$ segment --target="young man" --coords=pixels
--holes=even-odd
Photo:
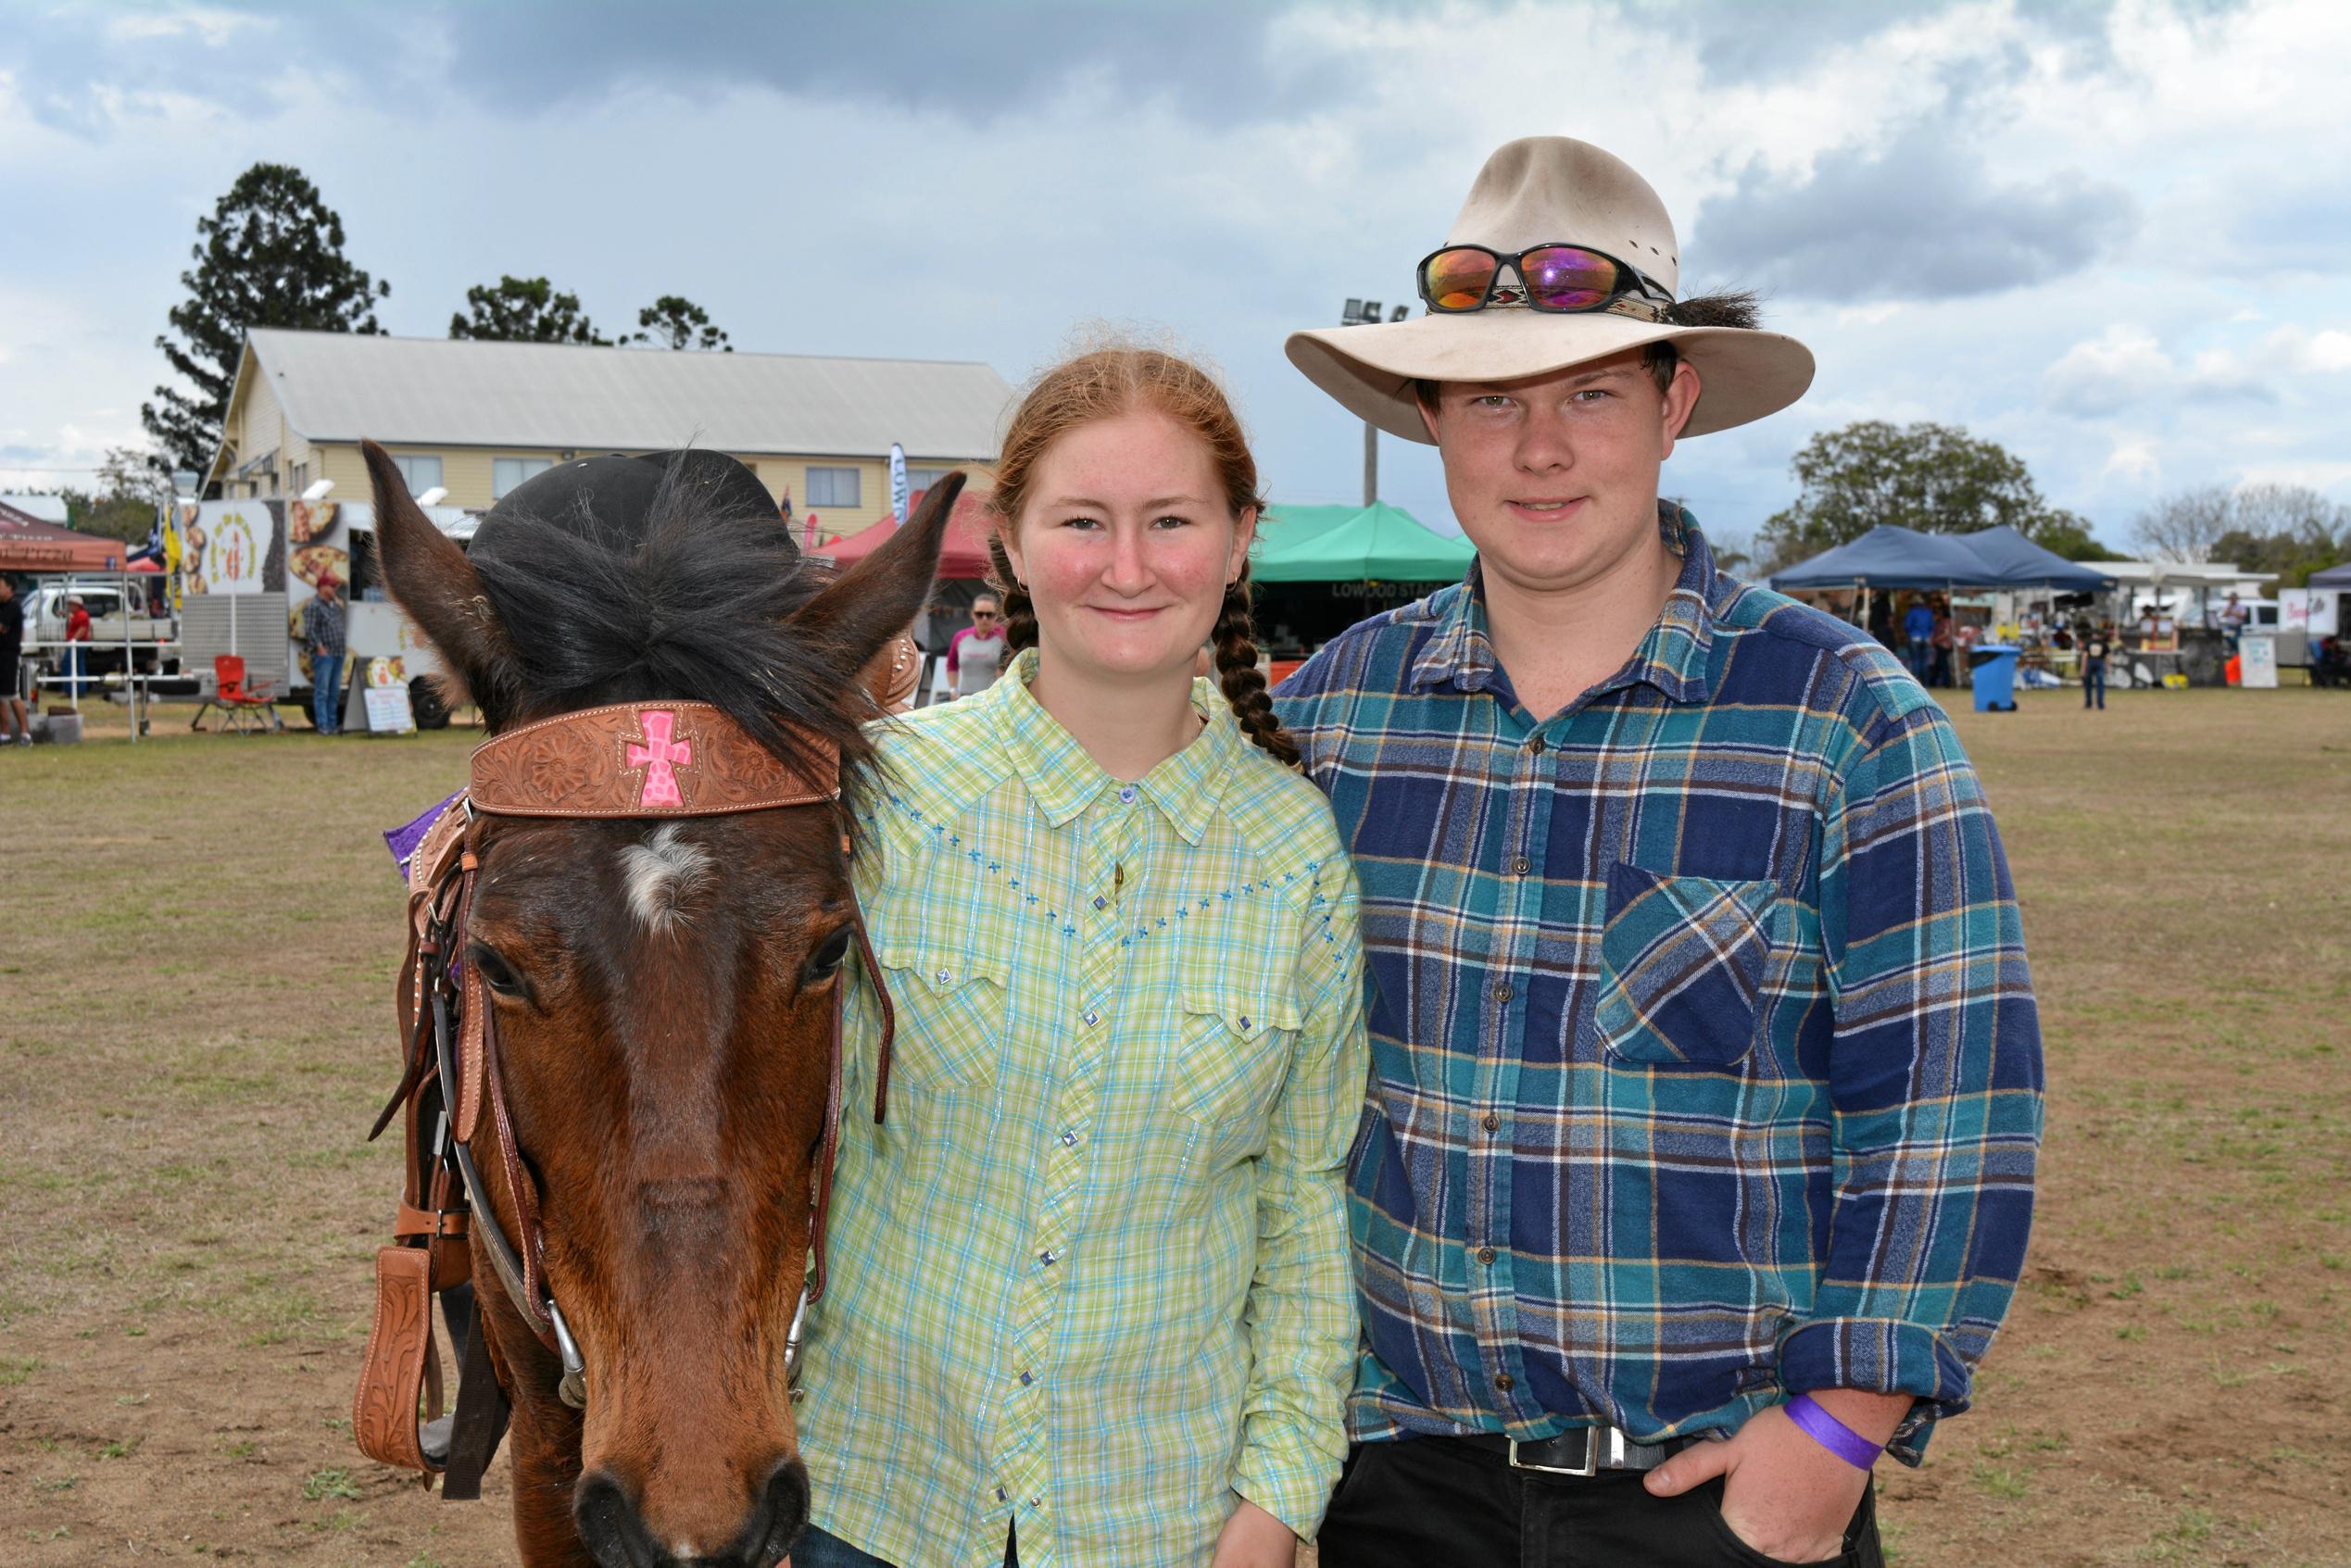
[[[1983,796],[1942,712],[1878,642],[1829,617],[1718,574],[1694,518],[1657,497],[1660,466],[1679,438],[1758,420],[1802,395],[1812,358],[1794,340],[1754,330],[1747,298],[1677,301],[1678,242],[1660,201],[1628,165],[1584,143],[1537,137],[1497,151],[1419,278],[1429,313],[1407,322],[1293,334],[1289,358],[1350,409],[1395,434],[1439,445],[1454,511],[1480,553],[1465,583],[1350,630],[1285,684],[1276,703],[1333,805],[1363,884],[1374,1083],[1351,1161],[1352,1219],[1366,1345],[1350,1412],[1356,1450],[1321,1535],[1324,1568],[1388,1564],[1880,1562],[1867,1469],[1881,1449],[1915,1464],[1932,1422],[1967,1407],[1970,1374],[2006,1309],[2024,1254],[2041,1115],[2039,1032],[2012,887]]]

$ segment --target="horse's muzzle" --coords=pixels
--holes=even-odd
[[[796,1457],[777,1461],[755,1496],[753,1509],[735,1540],[714,1555],[680,1556],[658,1540],[645,1523],[633,1489],[607,1470],[584,1475],[575,1492],[574,1519],[583,1540],[601,1568],[775,1568],[805,1527],[808,1518],[809,1488],[805,1468]]]

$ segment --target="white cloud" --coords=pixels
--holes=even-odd
[[[162,11],[129,13],[109,18],[104,30],[107,39],[119,43],[139,43],[188,37],[213,48],[232,42],[239,31],[270,30],[269,19],[241,12],[199,6],[176,6]]]

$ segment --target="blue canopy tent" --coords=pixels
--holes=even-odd
[[[2306,584],[2312,589],[2351,589],[2351,560],[2312,573]]]
[[[1888,524],[1770,577],[1772,588],[1973,589],[2045,587],[2063,592],[2094,592],[2114,587],[2115,580],[2084,564],[2072,562],[2030,542],[2014,528],[2004,526],[1962,535],[1929,533]]]

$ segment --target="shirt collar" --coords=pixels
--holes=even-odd
[[[1602,684],[1603,691],[1644,682],[1677,702],[1704,701],[1710,693],[1708,671],[1712,639],[1712,605],[1719,583],[1710,549],[1693,514],[1674,501],[1661,499],[1658,505],[1660,539],[1683,564],[1661,613],[1621,672]],[[1450,683],[1465,691],[1483,691],[1490,683],[1498,666],[1488,627],[1484,600],[1482,559],[1474,559],[1466,579],[1438,619],[1436,630],[1414,662],[1409,679],[1415,689]]]
[[[974,699],[992,706],[1009,759],[1050,826],[1064,827],[1107,794],[1115,796],[1123,788],[1035,698],[1029,688],[1037,669],[1037,651],[1030,647],[1015,655],[1007,675]],[[1226,703],[1209,681],[1195,679],[1190,699],[1205,723],[1201,734],[1181,750],[1156,765],[1134,788],[1154,809],[1188,845],[1200,845],[1218,807],[1245,742]]]

